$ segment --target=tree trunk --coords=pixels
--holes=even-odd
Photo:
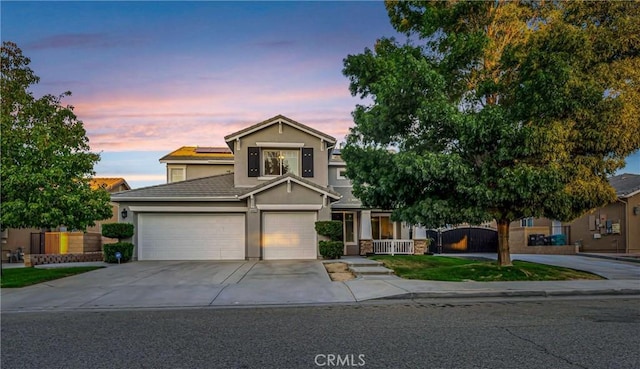
[[[498,235],[498,265],[503,266],[511,266],[512,264],[510,256],[509,239],[509,232],[510,220],[505,219],[501,219],[497,221]]]

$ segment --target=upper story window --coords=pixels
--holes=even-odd
[[[176,182],[183,181],[186,179],[185,172],[185,168],[170,168],[169,176],[170,182],[171,183]]]
[[[521,219],[521,227],[533,227],[533,217],[527,217],[529,218],[525,218]]]
[[[299,176],[299,162],[300,150],[288,150],[266,149],[262,151],[263,165],[263,176],[276,176],[288,173],[292,173]]]
[[[345,168],[338,168],[337,171],[337,179],[347,179],[346,177],[346,173],[347,169]]]

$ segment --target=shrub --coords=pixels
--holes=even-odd
[[[118,238],[119,242],[123,239],[129,238],[133,236],[134,232],[134,228],[133,224],[129,223],[110,223],[102,225],[102,236],[110,238]]]
[[[317,233],[323,236],[327,237],[332,241],[342,241],[342,233],[343,229],[342,222],[338,221],[317,221],[315,224],[315,229]]]
[[[120,262],[127,262],[132,258],[134,245],[128,242],[116,242],[118,243],[103,244],[103,251],[104,261],[110,263],[117,263],[118,261],[115,255],[117,251],[120,252],[122,256],[121,257]]]
[[[331,259],[335,259],[340,258],[343,254],[343,250],[344,246],[342,241],[319,241],[319,250],[321,255],[325,258]]]

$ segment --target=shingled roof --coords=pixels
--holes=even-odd
[[[307,187],[326,194],[335,199],[340,198],[340,194],[332,190],[290,173],[280,176],[256,186],[247,188],[239,187],[234,187],[234,173],[225,174],[189,180],[131,190],[122,192],[112,195],[111,199],[115,202],[130,201],[230,201],[239,200],[260,192],[286,181],[291,180]]]
[[[337,209],[357,209],[362,207],[362,202],[358,198],[353,195],[352,191],[352,187],[342,186],[344,187],[338,186],[334,186],[333,190],[341,195],[341,199],[336,202],[331,204],[331,207]]]
[[[112,195],[111,199],[116,202],[123,201],[220,201],[235,200],[240,195],[248,191],[246,188],[238,188],[234,187],[234,173],[225,174],[195,179],[154,186],[141,188],[122,192]]]
[[[636,194],[640,192],[640,175],[634,174],[626,173],[609,178],[609,182],[616,191],[617,196],[621,198],[626,198]]]

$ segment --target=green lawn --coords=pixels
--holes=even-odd
[[[44,282],[91,271],[103,267],[73,267],[51,268],[44,269],[29,267],[31,268],[19,268],[3,269],[2,272],[0,287],[5,288],[11,288],[22,287]]]
[[[426,255],[377,255],[370,258],[383,262],[386,267],[394,270],[397,276],[408,279],[447,281],[542,281],[554,280],[605,279],[591,273],[565,268],[527,262],[515,261],[511,267],[499,267],[496,261],[481,261],[462,258]]]

